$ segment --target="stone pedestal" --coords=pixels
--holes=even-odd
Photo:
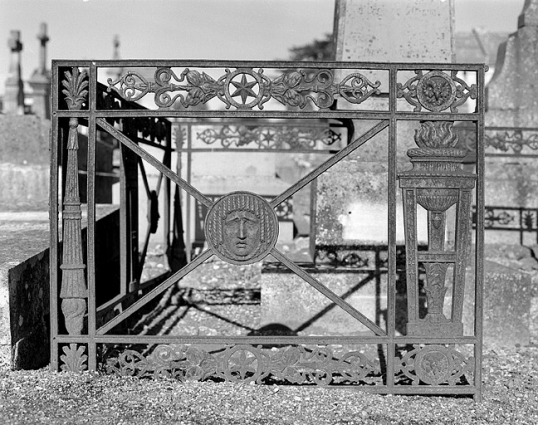
[[[32,111],[36,116],[47,119],[50,119],[50,90],[51,84],[50,80],[47,76],[38,74],[34,74],[28,83],[32,89],[32,97],[33,101],[32,106]]]
[[[284,326],[292,332],[301,335],[344,335],[348,336],[375,335],[372,331],[324,296],[299,277],[292,273],[264,270],[262,274],[261,283],[261,296],[262,312],[260,324],[262,328],[267,327]],[[367,317],[371,321],[378,324],[381,328],[386,329],[385,316],[387,305],[385,276],[376,279],[367,273],[346,272],[336,273],[323,273],[311,272],[311,275]]]

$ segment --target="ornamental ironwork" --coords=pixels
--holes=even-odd
[[[505,156],[502,154],[518,156],[527,156],[534,157],[537,155],[534,151],[538,150],[538,129],[534,128],[516,127],[485,127],[484,140],[484,145],[486,149],[486,156]],[[476,151],[476,134],[472,128],[461,127],[457,130],[462,141],[462,145],[472,152]]]
[[[474,357],[467,357],[453,348],[441,345],[427,345],[425,346],[413,345],[413,349],[400,358],[396,357],[395,368],[396,373],[401,372],[407,378],[411,380],[412,385],[426,384],[429,385],[444,385],[442,384],[454,385],[458,384],[463,378],[467,379],[467,382],[471,381],[473,376],[473,367]]]
[[[431,71],[425,74],[419,69],[414,77],[403,83],[397,83],[397,98],[404,98],[407,102],[415,107],[414,111],[419,112],[424,108],[430,111],[437,112],[443,111],[450,108],[450,112],[458,112],[457,108],[465,103],[469,99],[476,99],[478,95],[478,89],[476,84],[469,85],[463,80],[457,77],[457,72],[454,71],[449,75],[442,71]]]
[[[266,257],[275,246],[278,236],[278,220],[276,214],[267,201],[257,195],[246,192],[235,192],[221,198],[210,208],[205,223],[205,233],[210,247],[218,257],[233,264],[249,264],[257,262]]]
[[[470,229],[471,192],[475,185],[476,176],[462,169],[462,162],[466,154],[466,150],[456,148],[458,141],[457,134],[452,130],[453,122],[445,121],[424,121],[415,134],[415,142],[420,147],[409,149],[407,153],[413,165],[412,169],[399,174],[400,186],[403,192],[406,242],[407,270],[408,317],[407,330],[410,335],[436,334],[441,335],[463,335],[462,315],[465,280],[465,269],[468,248],[467,235]],[[428,251],[419,253],[417,249],[417,205],[422,206],[428,213]],[[418,266],[420,262],[424,265],[426,272],[427,315],[423,318],[419,317],[418,294]],[[455,228],[456,240],[454,249],[446,249],[445,244],[447,224],[446,219],[447,210],[454,205],[458,216]],[[443,312],[444,301],[447,290],[446,283],[446,273],[449,266],[454,268],[452,279],[452,306],[451,317],[447,318]]]
[[[257,69],[242,67],[235,70],[226,69],[225,74],[215,79],[206,73],[187,68],[178,75],[170,68],[162,67],[155,70],[154,81],[149,81],[141,74],[135,71],[130,71],[115,79],[108,78],[108,89],[116,92],[123,98],[130,101],[138,101],[150,93],[154,93],[155,104],[160,108],[172,107],[176,103],[186,108],[206,103],[212,99],[219,99],[227,108],[248,109],[256,107],[262,110],[266,102],[273,98],[283,105],[304,109],[309,102],[321,109],[330,108],[334,103],[337,95],[351,104],[360,104],[373,95],[381,93],[379,80],[373,83],[366,77],[359,73],[349,74],[339,82],[335,81],[332,70],[300,70],[288,72],[272,79],[266,76],[263,68]]]
[[[225,380],[236,382],[338,385],[387,394],[464,394],[480,399],[482,387],[483,230],[485,220],[483,135],[484,127],[484,65],[436,64],[161,61],[53,61],[50,214],[51,219],[50,280],[51,314],[51,368],[65,371],[102,370],[123,375],[172,377],[181,380]],[[202,322],[154,335],[133,325],[160,296],[165,304],[180,281],[199,268],[219,267],[214,258],[244,269],[246,265],[267,260],[292,273],[328,306],[312,312],[313,322],[331,310],[343,315],[360,330],[322,336],[301,331],[266,333],[251,323],[242,326],[242,335],[204,331]],[[296,262],[277,240],[279,221],[295,194],[342,161],[355,160],[364,145],[384,137],[388,187],[386,205],[387,246],[321,252],[318,265]],[[192,124],[196,119],[216,123],[230,131],[233,137],[204,133],[207,158],[216,144],[236,146],[235,132],[243,132],[250,145],[284,152],[296,146],[304,149],[302,130],[276,139],[261,130],[264,123],[278,120],[282,123],[302,121],[298,129],[332,120],[348,123],[363,120],[360,126],[349,125],[345,147],[329,131],[309,136],[330,149],[298,180],[270,197],[247,186],[206,195],[182,176],[180,160],[172,171],[171,120]],[[170,255],[185,248],[182,239],[181,214],[174,216],[174,229],[170,227],[172,185],[176,190],[177,205],[186,197],[207,210],[203,232],[207,244],[196,257],[157,278],[142,282],[140,267],[149,245],[146,239],[140,256],[138,234],[139,174],[149,202],[147,237],[164,223],[164,240]],[[120,147],[120,276],[100,274],[103,252],[98,245],[94,176],[96,132],[108,133]],[[374,283],[377,299],[373,313],[352,300],[351,292],[330,289],[335,265],[365,276],[358,286]],[[82,240],[82,211],[77,174],[78,136],[80,126],[86,127],[88,160],[87,240]],[[256,309],[259,292],[237,293],[199,286],[191,297],[208,297],[206,309],[214,308],[219,296],[241,299],[240,304]],[[476,173],[461,168],[466,152],[454,128],[454,121],[464,122],[475,130]],[[475,239],[474,289],[472,327],[468,327],[463,308],[471,234]],[[399,124],[412,121],[420,126],[415,135],[416,147],[408,151],[412,169],[399,169],[402,157]],[[421,247],[417,231],[417,208],[427,209],[428,242]],[[108,81],[105,94],[96,79],[111,67],[124,70],[122,76]],[[447,244],[447,211],[456,210],[455,243]],[[159,174],[155,190],[151,186],[143,164],[151,165]],[[121,289],[103,302],[97,296],[118,281]],[[147,109],[132,101],[147,100],[151,95],[158,110]],[[476,231],[471,233],[471,202],[476,199]],[[177,131],[177,151],[184,150],[187,134]],[[466,85],[459,72],[474,73],[476,84]],[[404,246],[396,234],[398,220],[405,228]],[[399,217],[398,179],[403,196],[403,217]],[[181,292],[183,309],[197,302]],[[471,100],[475,109],[457,113],[458,107]],[[147,146],[166,149],[161,161]],[[397,310],[402,295],[406,297],[404,311]],[[534,219],[523,218],[526,226],[534,226]],[[380,101],[361,105],[375,95]],[[243,119],[244,127],[231,127]],[[367,145],[368,155],[377,150]],[[213,312],[219,320],[230,320]],[[334,190],[342,189],[335,180]],[[391,81],[386,87],[378,81]]]
[[[484,209],[484,229],[489,230],[515,232],[519,233],[520,244],[524,244],[525,234],[535,234],[535,239],[538,243],[538,208],[518,207],[492,206],[486,206]],[[476,207],[473,207],[473,227],[476,228],[477,216]]]
[[[223,379],[227,381],[245,383],[254,382],[259,384],[268,379],[294,384],[312,384],[324,386],[332,383],[343,384],[363,383],[380,384],[378,377],[380,373],[380,364],[360,351],[347,351],[337,359],[329,347],[306,348],[302,346],[290,346],[282,348],[265,349],[261,346],[241,345],[229,346],[222,350],[212,353],[198,348],[186,345],[175,346],[159,345],[148,356],[130,349],[108,356],[105,367],[107,371],[123,376],[152,377],[164,377],[177,379],[181,381],[201,381],[209,379]]]
[[[253,145],[259,149],[300,148],[313,148],[319,143],[327,146],[331,146],[340,142],[342,138],[340,134],[329,128],[287,127],[260,127],[234,126],[225,125],[215,128],[207,128],[202,131],[197,133],[197,139],[208,145],[217,144],[224,148],[235,147],[239,147]]]

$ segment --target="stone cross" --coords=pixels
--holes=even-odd
[[[24,114],[24,90],[21,73],[21,52],[23,48],[20,31],[16,30],[12,30],[8,42],[8,46],[11,51],[11,55],[8,76],[5,83],[4,110],[4,114],[16,114],[20,115]]]
[[[113,54],[112,59],[115,60],[120,60],[120,52],[119,50],[120,46],[120,42],[119,35],[115,34],[113,40]],[[122,75],[123,71],[124,70],[120,67],[115,67],[107,69],[107,73],[108,77],[112,78],[113,80],[118,78]]]
[[[46,75],[46,60],[47,56],[46,47],[47,42],[50,40],[47,34],[47,23],[40,23],[40,31],[37,36],[37,37],[41,44],[40,53],[39,71],[42,75]]]
[[[47,119],[50,118],[50,86],[51,80],[50,73],[47,69],[47,55],[46,46],[49,39],[47,32],[47,23],[41,23],[39,33],[37,34],[37,38],[40,42],[40,48],[39,65],[34,71],[29,81],[32,91],[33,102],[32,107],[32,113],[39,117]]]
[[[119,35],[115,34],[113,40],[113,45],[114,49],[113,54],[113,59],[116,60],[120,59],[119,50],[120,44]]]

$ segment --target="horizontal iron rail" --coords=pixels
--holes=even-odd
[[[233,61],[219,60],[183,60],[164,59],[148,60],[52,60],[53,66],[64,67],[69,67],[76,66],[87,67],[94,66],[98,68],[103,67],[125,67],[130,66],[137,67],[181,67],[226,68],[235,67],[239,68],[246,67],[298,68],[345,69],[398,70],[408,71],[430,69],[441,70],[480,71],[483,69],[487,70],[489,66],[478,63],[461,64],[445,63],[432,63],[378,62],[338,62],[334,61],[328,62],[274,61],[262,61],[240,60]]]
[[[393,337],[380,335],[373,336],[348,336],[344,335],[336,336],[228,336],[207,336],[173,335],[160,336],[152,335],[124,335],[109,334],[105,335],[96,335],[92,340],[97,343],[137,344],[141,343],[154,344],[235,344],[272,344],[291,345],[302,344],[306,345],[313,344],[325,345],[336,344],[387,344],[392,343],[401,345],[408,344],[465,344],[472,345],[477,343],[477,338],[473,336],[447,337],[434,337],[430,338],[406,336],[397,336]],[[88,339],[78,336],[58,335],[56,341],[62,343],[84,343]]]
[[[99,110],[91,111],[87,110],[77,111],[59,110],[53,114],[58,117],[87,117],[94,116],[98,118],[161,117],[172,118],[176,117],[201,118],[266,118],[283,119],[287,118],[298,119],[313,118],[311,119],[328,118],[334,119],[345,118],[361,120],[389,120],[393,115],[400,120],[421,120],[479,121],[479,116],[474,113],[441,113],[398,111],[391,112],[387,111],[351,110],[336,111],[330,110],[308,111],[278,111],[252,110],[245,111],[239,110],[191,111],[187,110],[183,111],[162,108],[154,110]]]
[[[234,153],[238,152],[245,153],[296,153],[317,154],[335,154],[339,152],[339,150],[332,150],[314,149],[310,150],[304,149],[297,149],[291,148],[287,149],[281,148],[276,149],[270,148],[258,148],[258,147],[249,149],[243,148],[235,148],[194,148],[176,149],[172,152],[193,153]]]

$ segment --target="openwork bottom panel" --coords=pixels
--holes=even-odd
[[[397,345],[395,359],[395,385],[400,386],[407,385],[457,386],[473,385],[475,361],[473,354],[473,345],[437,344],[415,344],[411,345]]]
[[[277,384],[332,385],[336,386],[349,385],[382,386],[385,380],[386,351],[384,345],[352,346],[333,345],[329,346],[295,345],[282,346],[246,345],[217,346],[213,345],[192,345],[112,346],[102,345],[100,367],[104,372],[126,376],[149,377],[169,377],[184,381],[192,380],[199,381],[207,380],[267,384]]]

